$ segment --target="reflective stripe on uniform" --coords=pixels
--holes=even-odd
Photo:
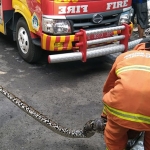
[[[106,114],[107,114],[105,107],[103,109],[103,113]]]
[[[150,72],[150,67],[149,66],[141,65],[130,65],[132,66],[127,66],[117,69],[116,72],[117,75],[122,72],[134,70],[138,70]]]
[[[104,110],[106,110],[111,114],[112,114],[117,117],[125,120],[137,122],[142,122],[143,123],[150,124],[150,117],[139,114],[136,114],[123,111],[119,110],[116,109],[109,106],[105,104],[104,105]]]

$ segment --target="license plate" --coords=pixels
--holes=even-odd
[[[103,38],[112,37],[113,36],[113,32],[104,32],[106,33],[101,33],[91,34],[87,36],[87,40],[89,41],[90,40],[100,39]]]

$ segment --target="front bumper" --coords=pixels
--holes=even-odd
[[[79,37],[75,36],[77,35],[72,35],[56,36],[51,36],[44,33],[42,33],[41,38],[41,47],[43,50],[54,51],[61,51],[70,50],[77,49],[74,44],[78,42],[79,41]],[[131,34],[132,33],[133,25],[131,22],[129,25],[130,27],[129,34]],[[116,35],[120,32],[116,31],[112,31],[112,35]],[[99,38],[106,38],[104,37],[96,37]],[[88,36],[87,34],[87,38],[88,40]],[[105,31],[105,28],[104,29]]]
[[[79,39],[79,41],[80,42],[76,43],[76,47],[79,47],[79,51],[74,52],[70,53],[59,54],[51,55],[48,56],[48,62],[51,63],[55,63],[72,61],[81,60],[85,63],[87,59],[101,56],[120,52],[124,52],[131,49],[141,41],[143,39],[139,39],[128,43],[130,36],[129,32],[130,34],[131,29],[129,25],[123,24],[125,25],[120,26],[102,29],[93,30],[89,31],[80,30],[80,32],[78,33],[76,33],[76,35]],[[87,41],[87,36],[91,34],[98,33],[108,32],[109,31],[121,31],[120,34],[121,35],[118,35],[111,37],[104,38],[90,41]],[[114,43],[112,44],[108,44],[104,46],[96,47],[92,48],[88,48],[88,46],[97,44],[101,44],[102,43]]]

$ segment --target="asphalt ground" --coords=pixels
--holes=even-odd
[[[106,58],[104,57],[88,60],[85,64],[79,61],[56,64],[47,64],[47,53],[43,54],[42,60],[35,64],[29,64],[22,60],[18,54],[16,44],[4,36],[0,34],[0,84],[5,88],[49,118],[57,122],[61,125],[73,129],[82,129],[83,126],[88,120],[98,118],[102,111],[103,105],[101,101],[102,97],[102,88],[112,64],[107,63]],[[92,137],[88,139],[74,139],[61,136],[53,132],[45,127],[22,111],[4,96],[0,93],[0,150],[105,150],[105,145],[103,136],[97,133]]]
[[[102,94],[102,88],[107,75],[111,67],[111,65],[106,64],[100,59],[89,60],[86,64],[79,61],[59,64],[48,64],[45,55],[40,62],[31,65],[22,60],[17,52],[16,44],[12,42],[4,36],[0,34],[0,84],[5,88],[49,118],[57,122],[61,125],[73,129],[82,129],[84,125],[88,120],[98,118],[102,110],[102,104],[101,100]],[[63,137],[51,131],[29,116],[16,106],[4,96],[0,93],[0,150],[71,150],[94,150],[105,149],[105,145],[103,140],[103,136],[99,134],[95,134],[92,138],[86,139],[74,139]]]

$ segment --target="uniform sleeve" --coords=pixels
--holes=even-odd
[[[115,82],[118,78],[115,72],[117,64],[120,59],[118,58],[117,58],[112,67],[111,71],[109,73],[104,85],[103,89],[103,93],[104,95],[108,92],[113,88],[114,88]]]

